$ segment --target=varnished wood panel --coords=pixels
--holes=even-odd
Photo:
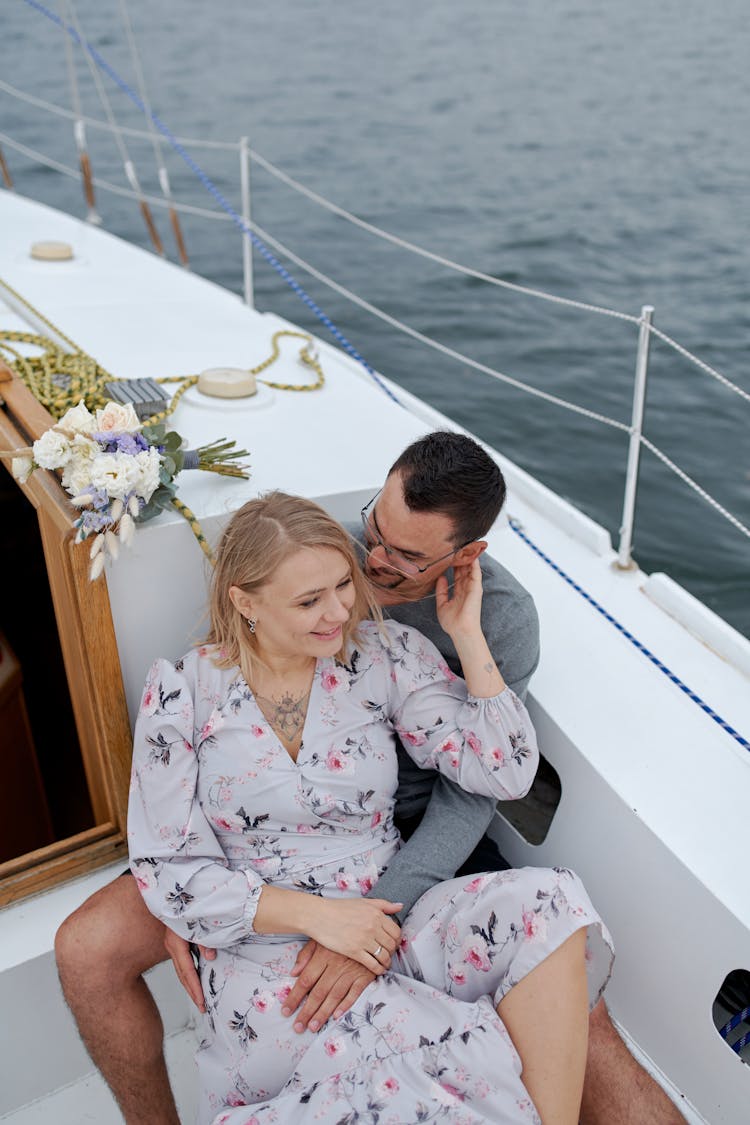
[[[107,862],[124,852],[131,749],[131,733],[106,583],[103,578],[90,583],[88,544],[76,544],[73,522],[77,515],[54,473],[37,470],[21,488],[36,509],[54,609],[85,773],[97,826],[91,830],[0,865],[0,903],[15,900]],[[24,449],[55,422],[18,379],[0,369],[0,393],[5,409],[0,410],[0,449]],[[2,583],[2,596],[13,596],[12,574]]]

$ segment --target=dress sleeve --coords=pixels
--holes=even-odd
[[[389,621],[389,656],[392,663],[393,701],[392,721],[406,751],[421,768],[435,769],[468,791],[506,800],[522,797],[528,792],[538,767],[538,751],[535,732],[525,706],[510,687],[492,698],[479,698],[469,695],[464,681],[452,673],[434,645],[416,630]]]
[[[200,745],[212,736],[216,712],[207,713],[205,722],[196,721],[194,698],[182,667],[160,659],[153,664],[146,682],[136,723],[128,814],[128,836],[131,868],[148,909],[181,937],[211,947],[229,946],[254,935],[253,920],[264,882],[254,873],[231,869],[199,802],[197,791]]]

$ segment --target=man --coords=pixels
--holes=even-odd
[[[63,923],[56,937],[57,962],[64,993],[88,1050],[110,1086],[129,1125],[179,1125],[163,1057],[161,1019],[141,974],[165,958],[165,943],[182,982],[198,1007],[203,1008],[202,992],[188,946],[147,912],[132,877],[117,879],[89,899]],[[455,669],[459,663],[450,641],[438,626],[432,597],[437,577],[484,554],[487,544],[482,538],[497,518],[505,498],[505,484],[498,468],[477,443],[461,434],[437,432],[414,442],[395,462],[382,489],[363,509],[361,526],[350,529],[364,544],[363,565],[377,589],[385,612],[429,635]],[[398,821],[406,842],[371,893],[404,904],[404,914],[431,885],[456,875],[506,866],[485,832],[495,811],[492,800],[467,794],[435,773],[419,770],[402,750],[399,755]],[[581,1120],[610,1125],[677,1125],[684,1120],[661,1089],[638,1064],[614,1029],[602,1000],[591,1015],[589,1052]],[[506,569],[483,555],[483,630],[506,683],[522,696],[538,661],[538,622],[532,598]],[[344,1013],[374,977],[362,966],[309,941],[295,967],[298,980],[285,1005],[297,1031],[318,1030],[329,1017]]]

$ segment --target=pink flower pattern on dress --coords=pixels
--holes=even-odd
[[[548,929],[546,920],[540,911],[525,910],[522,915],[524,934],[527,940],[534,941],[542,941],[546,940]]]
[[[325,759],[327,768],[332,772],[350,774],[354,771],[354,764],[349,756],[339,750],[333,748],[328,751]]]
[[[478,757],[482,755],[482,743],[481,741],[474,732],[468,732],[466,739],[468,745],[474,754]]]
[[[271,992],[267,990],[261,992],[257,992],[252,998],[252,1003],[255,1010],[262,1014],[269,1010],[275,1001],[275,995]]]
[[[478,935],[472,935],[465,940],[462,951],[464,962],[477,971],[488,972],[491,967],[491,963],[486,942]]]
[[[146,715],[153,715],[158,707],[159,701],[158,693],[152,683],[147,683],[143,695],[141,703],[141,711]]]
[[[337,668],[325,668],[321,674],[321,684],[324,691],[330,694],[342,689],[347,690],[349,685],[348,679],[343,671]]]
[[[386,1078],[379,1086],[378,1090],[380,1094],[390,1097],[394,1096],[399,1091],[399,1084],[395,1077]]]
[[[290,975],[302,943],[297,936],[256,934],[252,920],[265,884],[327,897],[377,894],[377,879],[399,846],[392,820],[397,773],[394,732],[398,731],[415,762],[488,797],[510,799],[528,788],[536,766],[535,750],[521,761],[513,760],[510,737],[523,727],[525,747],[535,747],[524,709],[507,690],[492,701],[467,699],[464,682],[445,676],[441,656],[416,632],[386,621],[384,638],[372,622],[362,625],[362,641],[348,666],[320,660],[310,697],[304,744],[296,763],[283,753],[238,670],[217,668],[210,650],[193,650],[177,665],[159,660],[149,675],[149,708],[141,711],[136,728],[128,831],[132,866],[149,907],[182,936],[216,948],[216,960],[203,962],[201,976],[207,1007],[198,1055],[201,1121],[227,1125],[273,1125],[304,1119],[330,1125],[352,1114],[370,1120],[372,1099],[386,1103],[380,1121],[417,1121],[422,1107],[438,1125],[459,1125],[472,1115],[504,1119],[534,1121],[516,1110],[524,1095],[515,1053],[487,996],[512,986],[516,955],[525,950],[524,971],[546,955],[545,942],[527,940],[523,910],[535,903],[556,937],[597,918],[572,878],[534,872],[481,876],[434,887],[408,912],[391,970],[376,979],[340,1019],[330,1019],[320,1034],[294,1032],[294,1017],[281,1014],[297,978]],[[513,905],[495,911],[494,896],[513,885]],[[194,756],[182,750],[208,736]],[[506,751],[501,767],[489,748]],[[580,899],[583,914],[570,918]]]

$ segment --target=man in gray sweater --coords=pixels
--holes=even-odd
[[[348,529],[362,546],[362,561],[387,615],[419,629],[435,643],[455,671],[461,671],[457,655],[436,621],[433,594],[437,577],[480,556],[483,578],[482,626],[505,682],[522,698],[539,658],[538,620],[532,598],[509,571],[483,554],[488,544],[481,538],[495,522],[505,498],[505,484],[498,468],[477,443],[459,433],[432,433],[409,446],[393,465],[383,487],[362,511],[362,522]],[[203,1008],[202,991],[188,945],[148,914],[132,878],[118,878],[89,899],[63,923],[56,937],[57,963],[63,990],[88,1050],[110,1086],[129,1125],[179,1125],[163,1056],[161,1019],[141,974],[170,954],[181,981],[199,1008]],[[486,832],[495,810],[493,800],[468,794],[436,773],[418,769],[404,751],[400,751],[396,815],[405,843],[370,893],[403,904],[404,915],[428,888],[455,875],[507,867]],[[663,1091],[636,1062],[612,1025],[602,1000],[591,1015],[589,1053],[581,1120],[612,1125],[675,1125],[683,1120]],[[297,1031],[317,1030],[326,1020],[347,1010],[374,977],[363,966],[309,941],[296,965],[297,982],[285,1005]]]

